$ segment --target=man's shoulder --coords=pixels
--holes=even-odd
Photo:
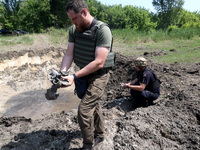
[[[153,72],[153,70],[149,68],[147,68],[143,71],[146,72],[154,73]]]
[[[69,33],[74,33],[76,29],[76,26],[74,24],[70,26],[69,29]]]
[[[108,24],[101,21],[97,21],[100,22],[98,24],[97,35],[103,35],[101,34],[106,35],[109,36],[107,35],[112,35],[111,30]]]
[[[98,29],[96,33],[97,41],[96,45],[102,47],[113,47],[111,46],[112,44],[112,37],[113,39],[112,33],[110,29],[107,25],[104,25]]]
[[[108,28],[106,29],[110,29],[108,24],[102,21],[98,20],[97,21],[95,25],[97,28],[98,29],[100,30],[104,29]]]
[[[71,30],[75,30],[76,28],[76,26],[74,24],[70,26],[69,29]]]
[[[73,26],[70,26],[69,31],[69,40],[67,41],[74,43],[74,37],[75,29],[76,29],[75,25],[71,25]]]
[[[145,76],[149,77],[153,75],[153,71],[151,69],[147,68],[146,68],[143,73],[143,76]]]
[[[106,26],[108,26],[108,24],[102,21],[98,20],[97,21],[96,26],[98,26],[100,28]]]

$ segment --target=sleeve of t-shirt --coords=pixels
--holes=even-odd
[[[68,42],[73,43],[75,42],[74,34],[75,30],[75,25],[72,25],[69,30],[69,37]]]
[[[150,72],[145,72],[144,71],[143,76],[142,84],[148,85],[150,80],[151,76]]]
[[[96,46],[102,47],[106,47],[110,48],[111,47],[112,39],[112,34],[110,28],[108,26],[104,26],[98,30],[97,31],[96,39],[97,37],[96,41],[97,39],[96,43]]]

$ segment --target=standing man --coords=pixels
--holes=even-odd
[[[151,69],[147,68],[147,61],[146,59],[142,57],[138,57],[135,61],[134,63],[137,71],[137,76],[134,80],[129,83],[123,84],[120,85],[125,88],[130,88],[130,92],[137,105],[140,107],[147,107],[148,105],[152,105],[154,100],[155,100],[159,97],[160,93],[160,81],[157,77],[156,75]]]
[[[86,82],[87,88],[82,98],[78,108],[78,121],[81,131],[83,138],[83,149],[92,149],[94,143],[103,141],[104,137],[104,123],[102,113],[98,102],[102,96],[110,76],[109,72],[109,64],[106,60],[112,46],[112,36],[111,32],[109,28],[104,22],[98,21],[92,17],[88,10],[88,6],[84,0],[70,0],[67,4],[66,9],[68,17],[72,20],[73,25],[70,27],[69,32],[68,47],[66,52],[63,58],[61,66],[60,71],[67,71],[71,65],[73,61],[80,69],[79,71],[72,75],[67,76],[63,78],[69,81],[69,86],[72,85],[75,80],[80,78],[84,78]],[[99,25],[103,23],[105,25]]]

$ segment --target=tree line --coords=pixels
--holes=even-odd
[[[144,31],[151,32],[155,30],[163,29],[186,28],[200,28],[200,12],[190,12],[184,9],[183,10],[184,0],[152,0],[152,4],[157,12],[155,13],[151,12],[145,8],[129,5],[122,7],[122,5],[102,5],[99,1],[95,0],[85,0],[88,5],[90,13],[97,19],[108,23],[111,29],[122,29],[126,28],[133,29],[139,31]],[[0,0],[0,26],[5,29],[8,29],[12,30],[17,29],[21,29],[30,32],[40,33],[51,27],[60,28],[65,28],[70,26],[71,22],[66,13],[65,9],[66,3],[70,0]]]

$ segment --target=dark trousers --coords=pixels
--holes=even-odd
[[[153,104],[153,101],[157,99],[159,97],[159,93],[154,93],[146,90],[142,91],[143,92],[131,90],[130,92],[131,94],[133,99],[135,100],[136,104],[143,107],[147,107],[149,105]]]

